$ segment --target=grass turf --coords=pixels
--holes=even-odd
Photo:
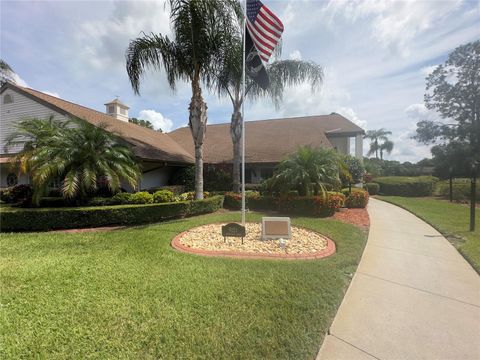
[[[448,238],[452,243],[480,274],[480,209],[476,209],[476,232],[469,232],[470,211],[469,206],[453,203],[438,199],[424,198],[413,198],[389,196],[376,196],[378,199],[387,201],[400,206],[410,211],[432,225]]]
[[[238,220],[239,214],[228,213],[202,216],[116,231],[72,234],[60,233],[0,234],[0,261],[1,305],[0,310],[1,358],[188,358],[235,358],[239,359],[270,358],[310,359],[314,357],[341,301],[345,290],[360,259],[366,240],[366,233],[356,227],[333,220],[294,218],[292,223],[319,231],[333,238],[337,245],[337,253],[327,259],[306,261],[246,260],[203,257],[176,252],[169,246],[173,236],[188,228],[211,222]],[[248,215],[249,221],[260,221],[261,214]]]

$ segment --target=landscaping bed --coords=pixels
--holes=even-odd
[[[35,357],[53,359],[76,358],[160,358],[311,359],[315,357],[360,259],[366,240],[366,231],[338,221],[313,218],[292,218],[293,225],[311,229],[336,241],[337,253],[320,261],[275,261],[202,257],[178,252],[171,248],[171,238],[187,229],[211,223],[238,221],[239,214],[227,213],[172,220],[157,224],[114,231],[65,234],[61,232],[0,234],[0,273],[2,314],[0,321],[2,335],[1,358],[10,359]],[[263,214],[249,213],[246,221],[259,222]]]
[[[246,235],[243,239],[231,237],[224,238],[222,235],[222,226],[226,224],[209,224],[194,228],[184,232],[173,239],[172,244],[176,249],[181,251],[190,252],[201,255],[216,256],[233,256],[240,257],[302,259],[320,258],[331,255],[335,252],[335,245],[330,239],[316,232],[303,228],[291,226],[291,239],[284,239],[285,243],[281,247],[280,240],[276,239],[262,240],[262,232],[260,223],[245,223]]]

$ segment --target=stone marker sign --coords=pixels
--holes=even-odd
[[[243,240],[246,234],[246,230],[245,227],[239,224],[235,223],[230,223],[223,226],[222,227],[222,235],[224,238],[224,242],[226,242],[226,238],[227,236],[232,237],[241,237],[242,239],[242,243],[243,245]]]
[[[291,226],[289,217],[262,217],[262,240],[271,239],[277,239],[281,238],[286,239],[291,239]]]

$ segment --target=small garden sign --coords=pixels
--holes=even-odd
[[[246,234],[246,232],[245,227],[236,223],[230,223],[223,226],[222,227],[222,235],[224,238],[224,242],[226,242],[226,238],[227,236],[232,237],[241,237],[242,239],[242,243],[243,245],[243,240]]]
[[[280,239],[278,238],[291,239],[291,226],[289,217],[262,217],[262,240],[271,239]]]

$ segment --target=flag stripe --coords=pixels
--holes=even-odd
[[[259,14],[264,15],[261,17],[267,21],[278,30],[280,34],[284,31],[284,28],[282,23],[267,7],[263,6],[260,10]]]
[[[256,35],[266,43],[273,48],[275,47],[278,41],[272,38],[266,34],[265,33],[262,29],[255,24],[250,24],[250,27],[251,31],[255,32]]]
[[[275,45],[267,40],[264,39],[258,32],[255,27],[248,22],[247,21],[247,26],[250,31],[250,33],[255,44],[258,45],[260,44],[263,47],[271,51],[274,49]]]
[[[260,25],[273,36],[280,38],[282,33],[273,26],[266,18],[260,16],[258,17],[257,18],[259,26]]]

